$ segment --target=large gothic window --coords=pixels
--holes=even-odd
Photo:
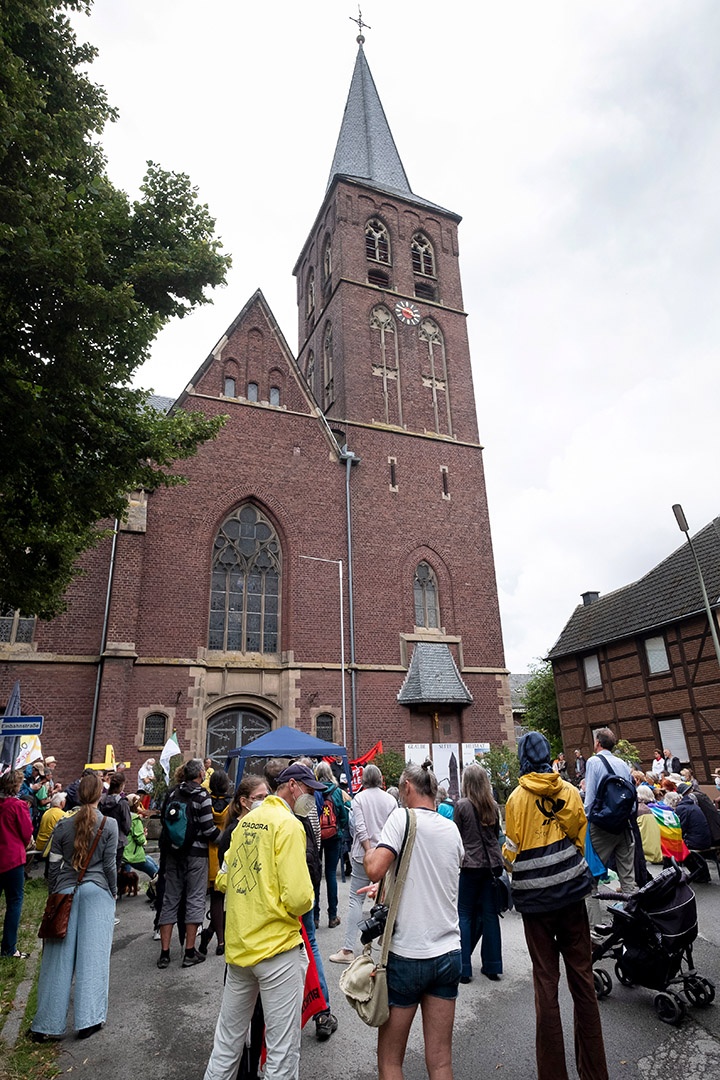
[[[415,626],[436,629],[440,626],[437,582],[434,572],[427,562],[422,561],[418,566],[415,573],[414,588]]]
[[[334,403],[334,354],[333,333],[331,323],[327,323],[324,334],[323,343],[323,409],[326,410]]]
[[[253,505],[245,504],[224,522],[219,531],[214,545],[209,633],[209,650],[269,653],[278,653],[281,563],[280,545],[276,533],[268,519]]]
[[[419,232],[414,235],[411,243],[412,264],[414,273],[431,277],[435,277],[435,269],[434,252],[433,247],[429,240],[424,234]]]
[[[379,305],[371,311],[370,326],[375,341],[373,352],[372,372],[381,382],[384,415],[382,419],[387,423],[402,425],[402,407],[397,337],[394,317],[385,305]]]
[[[377,217],[369,220],[365,228],[366,257],[370,260],[386,264],[391,263],[389,234],[385,225]]]
[[[15,644],[32,644],[36,620],[34,616],[28,617],[22,614],[19,610],[5,609],[0,614],[0,643]]]
[[[427,350],[422,377],[423,385],[430,388],[435,430],[438,433],[452,435],[452,429],[445,344],[443,335],[437,323],[431,319],[423,319],[418,328],[418,334],[420,341],[425,343]]]

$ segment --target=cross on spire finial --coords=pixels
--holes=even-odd
[[[364,44],[365,38],[362,32],[364,28],[371,29],[370,25],[363,22],[361,9],[359,4],[358,6],[358,18],[349,17],[351,21],[353,21],[358,24],[359,33],[357,39],[358,44]]]

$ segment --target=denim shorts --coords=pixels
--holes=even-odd
[[[387,971],[388,997],[390,1006],[409,1007],[419,1004],[423,996],[427,995],[450,1000],[456,999],[458,994],[458,985],[461,973],[461,950],[456,950],[436,957],[413,959],[399,956],[390,952],[388,956]]]

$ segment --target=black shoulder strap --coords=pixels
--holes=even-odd
[[[603,762],[603,764],[610,775],[617,775],[608,761],[603,755],[598,755],[599,759]]]

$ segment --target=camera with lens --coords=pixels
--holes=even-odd
[[[382,935],[384,931],[389,911],[389,907],[384,904],[376,904],[371,908],[370,917],[359,924],[359,928],[361,932],[361,941],[363,945],[367,944]]]

